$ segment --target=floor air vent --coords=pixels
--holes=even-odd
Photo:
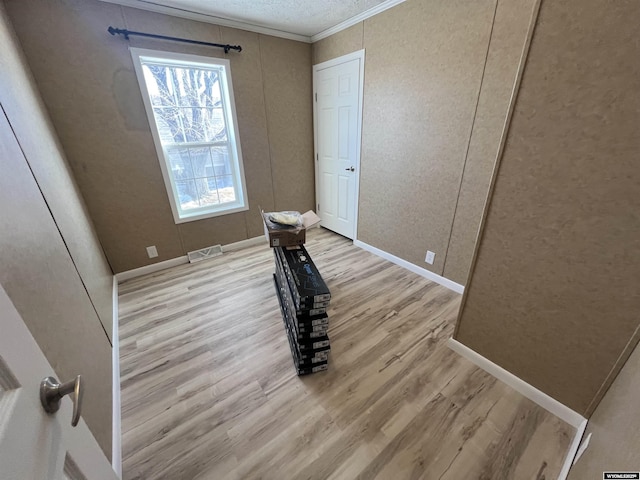
[[[187,253],[190,264],[221,255],[223,254],[221,245],[216,245],[214,246],[208,247]]]

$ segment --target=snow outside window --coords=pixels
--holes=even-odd
[[[154,139],[175,221],[179,223],[246,210],[248,206],[243,167],[235,110],[229,60],[131,48],[132,56]]]

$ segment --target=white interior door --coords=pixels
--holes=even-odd
[[[71,426],[72,402],[68,397],[63,398],[59,411],[54,414],[46,414],[41,405],[39,395],[39,384],[44,377],[56,375],[2,287],[0,287],[0,478],[10,480],[46,480],[50,479],[93,480],[116,480],[117,476],[82,418],[75,428]]]
[[[353,240],[356,236],[358,191],[360,160],[364,50],[357,52],[314,66],[314,87],[315,97],[314,108],[316,160],[316,185],[317,211],[322,220],[321,225]]]

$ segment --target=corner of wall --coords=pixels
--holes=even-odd
[[[112,352],[112,450],[112,466],[119,478],[122,478],[122,449],[121,440],[122,436],[121,431],[121,400],[120,377],[119,345],[118,304],[118,283],[116,277],[113,276],[112,296],[113,312]]]

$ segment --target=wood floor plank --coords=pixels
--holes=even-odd
[[[535,479],[556,477],[575,430],[447,348],[446,341],[452,334],[460,299],[458,294],[353,246],[351,241],[323,229],[311,229],[306,246],[333,294],[329,308],[331,349],[328,371],[305,377],[295,375],[272,280],[273,256],[266,244],[231,252],[210,260],[180,266],[124,282],[119,289],[123,449],[124,479],[213,479],[339,479]]]

